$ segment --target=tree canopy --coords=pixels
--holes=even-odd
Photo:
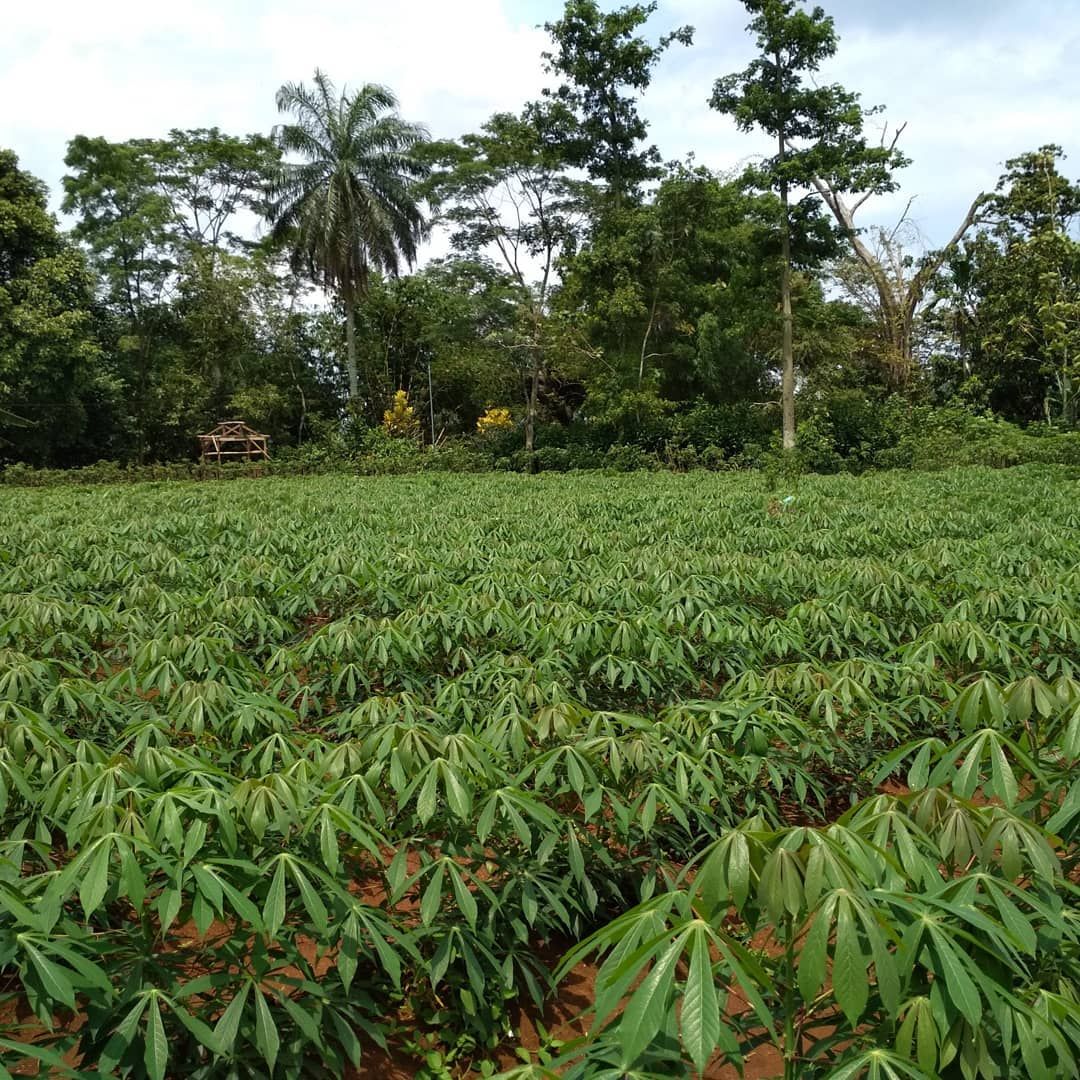
[[[273,238],[288,245],[294,268],[302,268],[338,296],[345,310],[349,398],[355,400],[359,391],[354,334],[354,312],[357,301],[365,294],[372,271],[397,275],[402,265],[413,266],[426,227],[415,184],[427,171],[414,150],[426,135],[424,127],[404,121],[397,113],[397,99],[389,88],[368,82],[354,92],[338,91],[325,73],[316,70],[312,87],[287,82],[277,93],[277,107],[295,118],[277,129],[277,141],[285,157],[271,180],[268,213],[273,223]]]
[[[694,47],[694,29],[670,18],[664,4],[570,0],[544,25],[546,88],[467,131],[437,133],[401,115],[394,91],[372,82],[337,85],[324,71],[278,90],[282,123],[265,134],[173,128],[119,141],[76,133],[68,145],[57,223],[44,188],[7,150],[0,159],[0,461],[75,466],[102,458],[138,462],[194,455],[194,434],[235,413],[270,433],[276,447],[307,444],[315,458],[372,447],[400,390],[419,419],[406,442],[461,445],[493,462],[594,461],[612,447],[678,462],[684,452],[758,463],[785,449],[817,467],[855,467],[900,439],[901,418],[938,407],[1069,431],[1080,420],[1080,190],[1060,146],[1017,147],[994,191],[970,191],[967,212],[941,247],[927,248],[908,219],[864,226],[875,198],[902,188],[904,127],[826,77],[843,29],[822,8],[795,0],[743,0],[754,54],[744,70],[721,74],[700,93],[718,113],[771,138],[773,150],[753,163],[700,161],[691,146],[667,161],[649,137],[650,86]]]

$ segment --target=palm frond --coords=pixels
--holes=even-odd
[[[292,114],[292,122],[280,125],[274,133],[285,158],[270,188],[269,216],[275,237],[291,239],[293,265],[328,287],[356,296],[364,291],[370,267],[391,274],[415,263],[420,244],[428,232],[417,185],[430,171],[416,150],[428,137],[427,129],[397,115],[398,98],[387,86],[367,82],[352,94],[344,87],[340,93],[326,73],[316,69],[312,86],[286,82],[277,93],[278,110]]]

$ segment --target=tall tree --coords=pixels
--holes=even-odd
[[[732,116],[741,130],[759,128],[776,140],[777,152],[757,170],[763,182],[777,191],[780,198],[782,345],[782,381],[783,447],[793,450],[796,440],[792,287],[793,194],[822,181],[833,191],[862,193],[894,190],[890,169],[900,161],[895,147],[869,146],[863,134],[863,113],[857,95],[836,84],[817,86],[811,78],[838,47],[833,20],[818,6],[807,12],[794,0],[742,0],[753,17],[747,29],[755,36],[759,54],[745,70],[717,79],[710,102],[713,108]]]
[[[703,168],[672,164],[651,199],[607,214],[574,256],[564,261],[558,305],[578,311],[609,366],[616,366],[624,386],[634,381],[639,389],[653,382],[669,397],[702,395],[712,400],[729,400],[756,393],[764,381],[769,349],[757,344],[772,336],[775,319],[765,280],[778,255],[771,223],[777,198],[770,193],[748,192],[740,182],[726,180]]]
[[[65,195],[63,210],[79,215],[72,234],[85,243],[104,284],[105,297],[118,321],[115,348],[130,388],[129,396],[137,460],[142,461],[147,453],[155,391],[155,378],[170,317],[168,302],[176,281],[177,247],[176,215],[170,200],[158,189],[157,174],[142,142],[112,143],[103,138],[78,135],[70,142],[64,163],[72,170],[63,180]]]
[[[946,318],[959,338],[963,371],[958,382],[965,393],[1012,420],[1023,422],[1041,419],[1071,425],[1080,420],[1080,242],[1074,232],[1080,216],[1080,183],[1071,181],[1061,172],[1062,148],[1051,144],[1006,162],[1006,170],[984,208],[984,228],[950,258],[942,289]]]
[[[234,323],[221,326],[219,334],[203,332],[230,307],[228,300],[238,281],[259,277],[260,267],[246,258],[254,245],[235,230],[265,208],[266,190],[280,163],[280,153],[274,141],[265,135],[234,136],[212,129],[172,130],[166,138],[139,140],[130,145],[142,149],[160,192],[171,205],[178,271],[177,298],[184,303],[185,345],[200,350],[194,362],[210,380],[208,400],[219,418],[226,405],[225,366],[240,364],[244,350],[237,347],[237,335],[250,334],[250,329]],[[242,322],[247,313],[232,305]]]
[[[547,70],[569,80],[544,94],[574,114],[578,122],[565,142],[564,156],[568,165],[586,169],[593,180],[602,182],[615,207],[637,194],[643,182],[659,175],[659,154],[654,146],[642,146],[649,128],[638,112],[637,97],[648,88],[655,67],[671,43],[692,44],[693,28],[685,25],[665,35],[654,44],[636,32],[657,9],[657,2],[630,4],[611,12],[603,12],[595,0],[567,0],[562,18],[543,27],[552,37],[554,49],[543,54]]]
[[[549,305],[559,255],[574,243],[580,226],[580,185],[567,178],[563,154],[566,114],[562,108],[540,103],[528,106],[521,115],[496,114],[478,132],[431,148],[437,164],[429,187],[431,201],[438,207],[439,219],[452,226],[451,241],[455,249],[476,259],[489,252],[501,263],[517,287],[520,301],[517,331],[505,344],[512,355],[523,358],[526,412],[524,430],[526,450],[533,451],[541,383],[548,372],[554,326]]]
[[[281,125],[275,133],[281,150],[302,160],[285,160],[271,186],[272,201],[268,209],[275,238],[289,243],[295,267],[303,267],[316,281],[337,294],[344,308],[350,402],[355,403],[359,392],[354,310],[365,293],[372,268],[396,275],[402,263],[412,266],[426,226],[416,185],[428,172],[416,150],[428,135],[422,126],[404,121],[397,113],[398,100],[387,87],[368,83],[351,94],[345,89],[339,94],[327,75],[316,69],[313,87],[288,82],[277,93],[278,110],[294,114],[294,122]]]
[[[225,246],[244,247],[244,242],[234,230],[237,215],[242,211],[258,215],[264,208],[265,192],[279,165],[280,153],[272,138],[257,134],[241,137],[225,134],[215,127],[210,129],[172,130],[166,139],[140,140],[152,165],[159,189],[172,205],[178,229],[190,247],[206,249],[212,261]]]
[[[876,309],[875,315],[882,340],[886,373],[893,388],[902,391],[907,385],[914,367],[914,345],[916,321],[921,307],[928,298],[934,278],[968,232],[978,222],[987,197],[984,193],[976,196],[953,235],[941,248],[914,257],[904,244],[906,215],[891,229],[874,229],[869,240],[855,222],[856,213],[878,187],[865,191],[850,205],[836,181],[825,175],[816,175],[811,179],[851,247],[858,270],[848,278],[854,281],[861,277],[871,288]],[[883,139],[880,149],[888,152],[887,164],[891,168],[907,162],[896,150],[902,126],[896,130],[887,147]]]
[[[100,350],[94,336],[93,281],[81,253],[59,232],[55,218],[48,212],[45,185],[22,169],[14,152],[0,149],[0,456],[12,455],[39,464],[54,464],[59,453],[74,447],[87,422],[87,400],[92,398]]]
[[[936,298],[922,272],[931,258],[918,228],[904,216],[890,228],[875,226],[852,234],[852,247],[830,267],[833,280],[865,315],[870,332],[865,341],[866,356],[883,391],[903,393],[912,391],[912,376],[918,367],[915,351],[932,351],[935,344],[930,330]]]

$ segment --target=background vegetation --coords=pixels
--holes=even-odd
[[[1080,193],[1056,147],[1018,148],[993,193],[972,192],[972,206],[947,244],[928,251],[906,221],[887,231],[858,225],[866,199],[902,186],[902,128],[891,127],[849,89],[821,83],[819,68],[839,47],[832,20],[791,0],[745,0],[758,56],[748,68],[700,89],[717,110],[773,137],[777,153],[742,173],[717,171],[686,158],[664,162],[650,142],[640,103],[656,68],[694,45],[691,27],[675,27],[657,40],[643,32],[656,3],[636,3],[606,12],[592,0],[568,0],[562,17],[549,25],[548,91],[457,139],[432,141],[422,125],[400,118],[392,91],[375,85],[338,87],[323,73],[278,92],[283,124],[269,135],[179,129],[121,142],[77,134],[67,148],[63,230],[47,208],[47,193],[8,150],[0,151],[0,462],[38,467],[190,461],[196,433],[235,413],[271,435],[283,467],[413,468],[431,463],[418,447],[453,447],[435,466],[537,468],[766,463],[774,446],[798,447],[800,465],[821,471],[956,461],[1075,460],[1080,322]],[[404,391],[417,421],[388,449],[379,429],[397,391]],[[448,231],[452,253],[414,269],[432,227]],[[509,410],[510,427],[477,424],[490,408]]]

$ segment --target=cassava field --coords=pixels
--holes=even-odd
[[[1080,1058],[1080,917],[1075,889],[1080,813],[1080,472],[1032,468],[811,478],[771,491],[761,476],[704,474],[275,479],[115,488],[0,491],[0,1030],[6,1067],[136,1077],[376,1076],[403,1069],[434,1077],[513,1068],[520,1077],[733,1076],[745,1056],[756,1074],[796,1077],[1071,1077]],[[518,1027],[544,1033],[556,1007],[561,1027],[524,1049]]]

